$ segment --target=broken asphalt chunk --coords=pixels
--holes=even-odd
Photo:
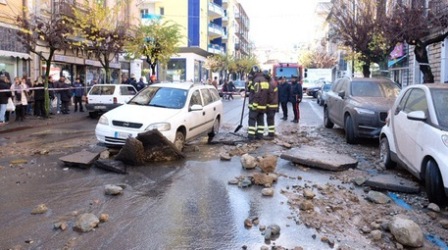
[[[292,149],[282,154],[280,158],[291,161],[291,162],[310,167],[334,171],[340,171],[345,170],[349,168],[355,168],[359,162],[357,160],[347,155],[343,155],[339,153],[326,151],[321,148],[309,146],[303,146],[299,148]]]
[[[76,153],[64,156],[59,158],[65,165],[83,168],[87,168],[99,157],[99,153],[94,153],[87,151],[81,151]]]

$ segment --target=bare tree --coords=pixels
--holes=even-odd
[[[425,83],[434,83],[434,78],[429,61],[427,47],[432,44],[443,42],[448,35],[448,0],[431,0],[429,7],[425,6],[425,1],[412,0],[410,4],[404,4],[399,1],[393,6],[391,14],[389,18],[391,24],[393,24],[392,34],[398,37],[399,41],[405,42],[414,46],[414,53],[420,69],[423,74],[423,79]]]
[[[331,38],[335,40],[347,48],[358,54],[357,58],[362,62],[363,73],[364,77],[370,77],[370,63],[382,63],[386,60],[388,55],[394,48],[396,41],[390,41],[390,37],[385,35],[383,29],[387,21],[384,17],[385,6],[385,0],[374,1],[368,0],[334,0],[332,9],[330,15],[332,30],[331,34],[333,34]]]
[[[27,50],[37,55],[40,59],[44,61],[46,65],[44,89],[45,93],[45,117],[48,117],[50,106],[48,83],[52,59],[56,51],[69,49],[71,45],[67,38],[67,37],[73,31],[70,25],[68,25],[69,17],[60,11],[60,8],[48,8],[42,8],[41,12],[30,13],[25,10],[25,14],[16,16],[16,24],[20,29],[18,32],[18,41],[24,45]]]

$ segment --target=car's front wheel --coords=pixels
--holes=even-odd
[[[437,164],[434,160],[430,160],[426,163],[425,182],[425,186],[429,201],[437,204],[443,206],[447,205],[448,202],[445,194],[442,176],[441,177],[440,171]]]
[[[216,118],[211,132],[208,135],[208,143],[212,143],[211,142],[213,139],[215,135],[219,133],[220,124],[220,120],[217,118]]]
[[[174,143],[175,147],[180,151],[182,151],[185,144],[185,135],[182,131],[178,131],[177,130],[175,139]]]
[[[355,144],[357,141],[357,139],[355,135],[355,131],[353,121],[350,115],[348,115],[345,120],[344,128],[345,132],[346,142],[350,144]]]
[[[383,137],[380,141],[380,159],[382,164],[386,169],[390,169],[396,166],[395,162],[393,162],[391,158],[391,154],[389,145],[387,137]]]
[[[329,112],[327,107],[324,107],[324,126],[327,128],[332,128],[334,127],[334,123],[330,120],[329,116]]]

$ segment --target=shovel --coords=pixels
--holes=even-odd
[[[244,113],[245,105],[246,98],[247,94],[244,95],[244,96],[242,109],[240,123],[236,128],[234,132],[235,133],[236,133],[243,127],[242,125]]]

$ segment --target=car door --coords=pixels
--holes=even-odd
[[[194,137],[200,134],[203,129],[204,131],[204,126],[205,126],[204,122],[205,118],[205,109],[195,111],[190,109],[194,105],[199,105],[203,107],[204,107],[203,101],[202,98],[200,91],[197,89],[192,92],[189,102],[187,99],[188,107],[188,112],[186,115],[185,121],[187,130],[187,139]]]
[[[132,86],[120,86],[120,92],[117,96],[117,103],[123,104],[128,102],[137,92],[137,90]]]
[[[344,113],[345,99],[346,99],[349,92],[347,91],[349,83],[349,79],[341,79],[341,80],[337,87],[336,92],[336,98],[334,99],[333,108],[333,116],[332,121],[338,125],[343,127],[344,123]],[[340,93],[344,93],[344,97],[339,96]]]
[[[425,93],[422,89],[414,88],[407,91],[410,91],[404,95],[402,100],[394,112],[393,119],[393,124],[394,138],[398,157],[409,167],[412,172],[420,172],[420,159],[422,159],[423,148],[422,141],[427,125],[427,122],[411,120],[406,117],[410,112],[417,111],[424,111],[428,116],[428,106]]]
[[[328,94],[327,107],[329,116],[331,121],[335,122],[336,121],[335,118],[337,113],[336,111],[337,99],[339,98],[337,92],[340,87],[342,84],[342,79],[338,79],[340,80],[336,80],[334,85]]]
[[[208,130],[212,128],[214,120],[214,116],[216,109],[216,103],[214,98],[213,95],[208,88],[203,88],[205,89],[201,89],[201,91],[204,101],[204,108],[205,114],[204,118],[205,118],[204,122],[207,129]]]

